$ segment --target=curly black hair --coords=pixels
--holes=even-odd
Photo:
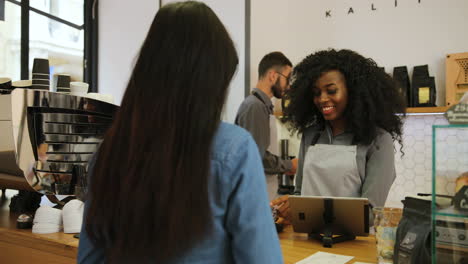
[[[402,119],[406,112],[406,105],[395,81],[383,69],[378,67],[375,61],[365,57],[353,51],[344,49],[340,50],[330,49],[316,52],[308,56],[295,67],[293,73],[294,82],[284,98],[288,103],[283,110],[283,121],[292,133],[297,132],[301,133],[308,127],[312,125],[325,125],[325,120],[322,114],[313,102],[313,88],[319,78],[325,73],[332,70],[337,70],[344,75],[348,92],[348,103],[344,114],[348,127],[353,133],[357,144],[370,144],[377,136],[377,129],[381,128],[390,133],[393,139],[398,141],[402,147]]]

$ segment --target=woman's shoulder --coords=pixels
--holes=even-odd
[[[236,125],[224,122],[221,122],[218,128],[215,138],[215,142],[223,142],[238,143],[238,142],[247,140],[250,136],[249,132],[248,132],[244,129]]]
[[[221,122],[215,136],[213,144],[213,153],[216,157],[221,158],[228,158],[232,155],[240,152],[244,152],[248,149],[246,147],[254,142],[250,134],[244,129],[236,125],[227,123],[225,122]]]
[[[378,150],[383,150],[390,149],[393,151],[394,147],[393,144],[393,140],[394,142],[392,135],[387,131],[381,128],[377,128],[377,134],[375,138],[370,145],[366,146],[365,146],[368,150],[370,154]]]
[[[379,143],[389,144],[389,143],[393,144],[393,138],[391,134],[387,131],[381,128],[377,128],[377,135],[374,141],[374,144],[381,144]]]
[[[312,138],[315,137],[316,134],[321,132],[323,130],[323,126],[319,125],[312,125],[304,129],[303,134],[303,138],[306,139]]]

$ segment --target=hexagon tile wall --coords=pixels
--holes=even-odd
[[[397,142],[395,145],[397,151],[395,154],[395,167],[397,176],[388,196],[386,206],[399,207],[404,206],[401,202],[405,196],[412,195],[419,193],[431,193],[432,189],[432,125],[446,125],[449,123],[443,115],[427,115],[422,116],[407,116],[404,124],[403,147],[404,156],[400,152],[400,146]]]

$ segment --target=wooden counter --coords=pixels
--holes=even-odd
[[[279,234],[282,251],[285,264],[293,264],[319,251],[350,256],[354,256],[354,258],[347,263],[361,262],[376,263],[377,259],[375,236],[363,237],[357,237],[356,240],[343,242],[334,244],[332,248],[324,248],[319,240],[308,239],[307,234],[295,233],[292,230],[292,226],[287,226],[283,232]]]
[[[76,263],[76,257],[78,245],[78,239],[73,238],[73,234],[56,233],[48,234],[33,234],[30,229],[16,229],[16,221],[18,214],[10,214],[8,206],[10,202],[10,199],[0,201],[0,263],[33,263],[37,264],[48,263],[53,264]]]
[[[76,263],[76,258],[78,243],[78,239],[74,238],[72,234],[57,233],[49,234],[33,234],[30,229],[16,229],[16,222],[17,214],[10,214],[8,207],[10,200],[0,201],[0,263],[32,263],[39,264],[46,263],[51,264],[72,263]],[[333,245],[333,248],[324,248],[319,241],[308,239],[306,234],[294,233],[291,226],[287,226],[285,231],[279,234],[281,246],[284,258],[286,264],[291,264],[301,260],[319,251],[352,256],[356,256],[348,263],[353,263],[357,261],[373,263],[376,263],[376,247],[374,237],[358,237],[357,240],[344,242]]]

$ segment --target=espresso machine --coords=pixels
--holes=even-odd
[[[119,106],[89,98],[40,90],[16,88],[9,94],[0,94],[0,189],[11,189],[33,191],[48,195],[75,195],[76,187],[86,185],[87,164],[97,149],[112,121]]]

